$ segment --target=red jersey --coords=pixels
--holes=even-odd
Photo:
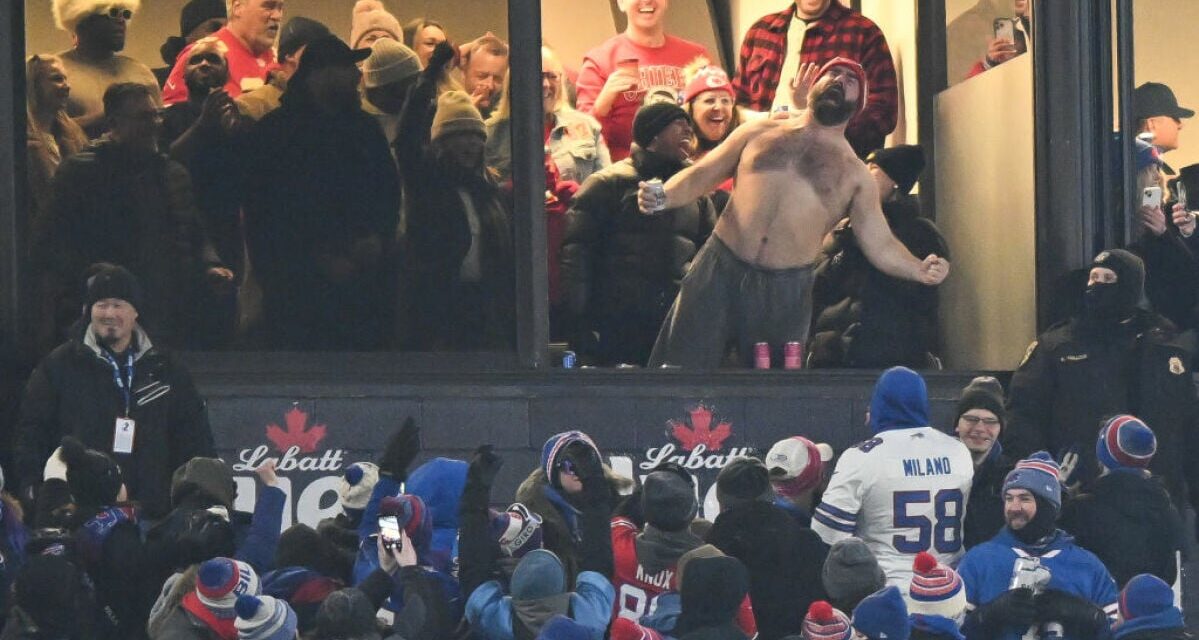
[[[265,84],[268,69],[275,61],[275,55],[272,49],[256,55],[226,26],[212,34],[221,40],[227,47],[226,56],[229,73],[229,79],[224,88],[231,98],[236,98],[243,93],[259,87]],[[168,105],[188,101],[188,90],[184,77],[188,56],[193,45],[189,44],[179,55],[163,88],[163,104]]]
[[[672,94],[676,99],[685,86],[683,68],[700,56],[711,59],[704,47],[697,43],[667,35],[662,47],[646,47],[636,44],[623,33],[611,38],[586,54],[576,85],[578,110],[594,115],[601,124],[603,137],[607,143],[613,163],[628,156],[632,140],[632,126],[634,117],[647,95],[660,92]],[[594,103],[609,76],[616,68],[619,61],[636,58],[641,80],[636,90],[624,92],[614,100],[609,112],[604,118],[593,113]]]
[[[612,583],[618,594],[614,606],[614,615],[638,621],[645,615],[656,611],[658,597],[667,592],[677,591],[677,566],[673,565],[654,574],[648,574],[637,558],[636,541],[639,530],[631,520],[620,516],[611,520],[611,536],[614,561],[614,573]],[[750,599],[747,595],[743,600],[736,616],[737,626],[751,639],[758,633]]]

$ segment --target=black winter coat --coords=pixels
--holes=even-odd
[[[713,231],[717,214],[708,196],[651,217],[639,212],[637,201],[638,182],[658,178],[666,180],[685,167],[682,163],[634,146],[630,157],[590,176],[573,199],[561,250],[561,279],[565,304],[582,330],[598,332],[608,357],[600,357],[600,365],[621,362],[646,363],[662,321],[675,298],[692,259]],[[618,342],[632,346],[624,349]]]
[[[873,266],[862,252],[846,218],[833,233],[833,238],[816,267],[811,355],[807,366],[883,368],[896,365],[925,368],[937,344],[938,288],[887,276]],[[920,217],[914,198],[905,198],[882,205],[893,233],[915,257],[922,259],[933,253],[948,259],[949,248],[933,222]]]
[[[124,412],[123,397],[114,383],[113,371],[89,333],[59,346],[38,365],[27,383],[20,413],[16,459],[22,480],[28,485],[40,478],[44,464],[65,435],[73,435],[87,446],[110,454],[120,465],[130,498],[140,503],[149,518],[161,517],[169,511],[172,475],[176,468],[195,456],[216,456],[205,403],[199,395],[188,371],[176,357],[153,346],[144,333],[139,332],[130,416],[137,424],[133,454],[112,453],[115,419]]]
[[[300,85],[289,87],[281,107],[261,119],[246,139],[243,197],[249,257],[263,291],[264,323],[275,347],[293,349],[374,349],[383,346],[393,327],[394,270],[388,265],[398,221],[400,198],[398,174],[382,129],[371,116],[356,108],[332,116],[318,109]],[[340,273],[335,264],[350,264],[349,273]]]
[[[976,468],[969,496],[967,512],[963,524],[963,542],[967,550],[992,538],[1005,526],[1003,496],[1003,483],[1015,462],[1005,455],[1000,444],[996,442],[987,458]]]
[[[798,525],[792,516],[775,505],[760,500],[727,508],[718,515],[707,537],[708,542],[743,563],[748,571],[750,580],[750,597],[761,640],[772,640],[799,633],[811,602],[828,598],[823,590],[821,575],[828,549],[816,533]]]
[[[141,323],[153,330],[156,338],[165,343],[177,343],[189,332],[189,319],[200,304],[197,299],[206,269],[222,264],[202,228],[189,175],[184,167],[161,154],[132,151],[106,138],[64,161],[55,176],[50,209],[34,231],[34,258],[38,271],[48,276],[52,290],[40,292],[46,296],[61,296],[56,314],[59,325],[66,328],[80,316],[83,271],[94,262],[108,262],[124,266],[138,277],[145,293],[143,308],[138,309]]]
[[[1110,472],[1096,479],[1085,492],[1064,505],[1058,526],[1074,535],[1077,544],[1095,554],[1106,566],[1120,589],[1136,574],[1150,573],[1173,585],[1177,574],[1176,553],[1183,548],[1183,521],[1165,489],[1157,479],[1128,471]]]
[[[1115,414],[1130,413],[1152,426],[1159,446],[1149,469],[1164,482],[1175,504],[1185,504],[1187,497],[1184,486],[1199,487],[1199,465],[1187,464],[1187,452],[1198,450],[1199,400],[1188,363],[1191,350],[1186,334],[1179,335],[1168,321],[1152,312],[1140,311],[1121,330],[1100,335],[1086,330],[1077,318],[1052,326],[1032,344],[1012,379],[1008,401],[1008,420],[1002,436],[1005,448],[1015,460],[1042,449],[1056,456],[1075,445],[1080,455],[1077,477],[1085,483],[1098,475],[1094,444],[1103,420]]]

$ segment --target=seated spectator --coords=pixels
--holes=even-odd
[[[598,122],[593,118],[572,108],[564,89],[565,74],[562,63],[550,48],[543,46],[541,50],[542,58],[542,105],[545,121],[545,142],[548,155],[556,167],[560,179],[582,183],[592,174],[611,165],[611,159]],[[497,107],[487,122],[486,165],[496,172],[500,181],[505,182],[511,179],[512,146],[511,119],[511,97],[506,84]]]
[[[183,7],[180,14],[180,36],[169,36],[160,48],[160,55],[167,66],[151,69],[160,87],[164,85],[182,50],[188,45],[202,38],[210,36],[224,26],[227,21],[227,9],[225,0],[189,0]]]
[[[63,436],[72,436],[103,451],[110,451],[122,467],[130,498],[140,502],[150,518],[162,517],[169,509],[173,470],[196,456],[214,456],[213,439],[203,399],[198,394],[186,369],[174,356],[156,347],[138,323],[138,310],[145,307],[138,282],[127,270],[109,265],[89,281],[85,309],[89,322],[69,341],[58,347],[40,363],[30,377],[21,406],[16,455],[24,496],[30,497],[49,457]]]
[[[426,17],[422,17],[411,20],[403,27],[403,43],[416,52],[420,61],[422,69],[428,66],[431,57],[437,45],[448,40],[448,36],[444,27],[438,22]]]
[[[278,63],[269,67],[266,83],[262,86],[245,92],[234,99],[241,115],[252,121],[259,121],[268,113],[278,108],[289,79],[296,73],[303,50],[309,42],[332,34],[322,23],[303,17],[296,17],[289,20],[280,31],[278,47]]]
[[[560,558],[566,568],[568,581],[579,573],[579,546],[577,541],[581,535],[581,516],[587,503],[584,488],[581,482],[580,470],[594,464],[601,464],[609,492],[608,505],[616,504],[622,491],[631,488],[631,481],[615,475],[606,465],[602,465],[599,449],[588,435],[579,431],[568,431],[551,436],[543,445],[540,463],[517,488],[515,499],[543,518],[544,547]],[[603,531],[609,533],[609,513],[603,520]]]
[[[680,95],[682,105],[690,117],[695,135],[695,149],[691,159],[697,162],[722,142],[748,117],[748,112],[735,104],[735,95],[727,74],[718,66],[713,65],[705,58],[699,58],[683,69],[687,84]],[[711,194],[717,215],[724,210],[733,186],[733,179],[729,178]]]
[[[889,586],[867,597],[853,610],[852,623],[857,636],[866,640],[907,640],[911,634],[911,626],[905,601],[899,589],[895,586]]]
[[[898,279],[884,274],[872,265],[861,250],[849,219],[845,218],[833,231],[816,268],[813,323],[807,366],[813,368],[843,367],[876,368],[899,365],[917,368],[940,367],[939,359],[933,354],[937,344],[938,287]],[[893,234],[919,259],[934,254],[949,259],[949,249],[937,226],[920,216],[917,200],[909,194],[924,167],[924,154],[918,146],[905,145],[876,151],[867,157],[867,164],[878,186],[883,213]]]
[[[78,439],[68,436],[62,439],[61,456],[66,466],[66,478],[77,508],[72,528],[83,568],[96,587],[97,637],[117,639],[139,637],[145,625],[153,587],[147,580],[145,557],[139,527],[139,512],[131,503],[117,462],[100,451],[87,449]]]
[[[59,297],[57,320],[62,326],[76,321],[81,306],[76,281],[88,265],[105,262],[124,266],[145,279],[148,306],[139,309],[161,342],[184,346],[209,338],[195,332],[194,316],[214,297],[227,290],[234,276],[213,248],[203,228],[187,170],[158,151],[158,129],[161,119],[151,91],[141,84],[123,83],[112,85],[105,94],[105,109],[111,128],[110,134],[62,163],[54,179],[52,201],[41,225],[34,230],[34,268],[53,285],[45,294]]]
[[[1132,415],[1118,415],[1107,420],[1100,430],[1096,446],[1096,455],[1102,470],[1100,476],[1082,488],[1082,493],[1065,504],[1060,520],[1062,528],[1074,535],[1077,544],[1095,554],[1105,565],[1120,588],[1137,574],[1150,573],[1172,584],[1176,581],[1178,569],[1176,555],[1183,547],[1183,522],[1166,489],[1147,469],[1157,449],[1157,440],[1148,425]]]
[[[350,50],[339,38],[329,36],[308,43],[295,75],[290,79],[280,107],[263,118],[249,136],[245,166],[254,168],[243,195],[248,250],[263,297],[263,330],[271,347],[295,350],[370,350],[382,347],[391,334],[394,302],[394,280],[387,266],[398,222],[399,184],[386,140],[376,122],[362,110],[357,87],[362,74],[354,64],[369,56],[369,50]]]
[[[1115,640],[1186,640],[1194,637],[1186,630],[1182,613],[1174,604],[1175,594],[1169,585],[1158,577],[1148,574],[1141,574],[1130,579],[1120,595],[1118,620],[1112,628]]]
[[[601,367],[625,363],[645,366],[662,323],[675,298],[686,269],[715,226],[716,215],[707,196],[648,218],[638,210],[636,194],[640,183],[652,179],[667,180],[685,167],[691,151],[691,126],[685,110],[667,102],[642,107],[634,123],[636,144],[630,157],[592,175],[575,196],[563,240],[561,277],[573,348]]]
[[[390,39],[398,43],[402,42],[403,37],[402,28],[397,18],[386,10],[383,2],[379,0],[357,0],[352,10],[350,38],[347,43],[351,49],[371,48],[375,42],[381,39]]]
[[[964,545],[967,550],[995,536],[1004,526],[1002,484],[1015,463],[1004,454],[1000,439],[1006,418],[1003,388],[995,377],[981,376],[973,379],[960,393],[956,410],[957,416],[954,429],[959,439],[969,450],[974,463],[974,476],[968,499],[968,506],[962,531]]]
[[[821,574],[821,583],[834,607],[843,611],[853,611],[863,599],[886,586],[886,576],[874,555],[863,541],[857,538],[848,538],[836,542],[829,549]]]
[[[137,60],[119,53],[125,47],[128,24],[140,6],[140,0],[118,0],[110,2],[91,0],[54,0],[52,6],[56,27],[72,35],[73,47],[58,54],[66,74],[72,84],[72,90],[67,99],[67,112],[90,138],[95,138],[106,132],[110,125],[104,98],[109,87],[123,83],[134,83],[142,85],[156,106],[162,103],[157,80],[149,68]]]
[[[849,121],[845,135],[856,154],[863,158],[870,151],[883,147],[886,136],[894,130],[898,118],[899,100],[894,63],[884,35],[877,25],[857,11],[846,7],[842,0],[807,0],[790,4],[783,11],[761,17],[745,34],[733,83],[738,103],[751,110],[767,112],[784,105],[795,111],[806,105],[794,104],[790,97],[804,92],[775,91],[779,87],[797,87],[796,79],[804,76],[802,69],[818,68],[835,58],[841,57],[856,61],[864,68],[867,81],[862,83],[862,91],[869,89],[864,108]]]
[[[236,98],[243,93],[262,86],[265,82],[268,68],[275,63],[274,45],[280,29],[284,5],[284,0],[227,0],[228,18],[225,25],[212,34],[228,47],[227,53],[229,77],[224,89],[231,98]],[[184,65],[179,62],[189,59],[187,46],[180,53],[163,88],[163,102],[168,105],[188,100],[188,91],[184,78]]]
[[[1047,624],[1064,628],[1063,638],[1103,637],[1116,613],[1118,594],[1113,579],[1100,560],[1090,552],[1076,545],[1072,537],[1056,527],[1062,503],[1059,465],[1046,452],[1039,452],[1018,463],[1004,482],[1005,528],[991,540],[976,546],[967,552],[957,568],[966,589],[969,612],[961,629],[967,637],[984,637],[1004,640],[1021,638],[1031,625],[1043,630]],[[1030,559],[1018,563],[1017,558]]]
[[[406,347],[427,350],[507,349],[513,342],[515,333],[513,240],[510,207],[484,164],[485,128],[480,114],[466,94],[455,90],[436,97],[436,111],[429,109],[455,49],[443,42],[411,93],[403,113],[395,150],[404,184],[407,231],[406,300],[410,317]]]
[[[13,589],[13,606],[8,610],[7,621],[1,637],[14,640],[39,640],[43,639],[88,640],[93,637],[86,622],[92,612],[88,610],[88,594],[83,585],[85,578],[76,566],[63,555],[40,554],[31,557],[18,574]]]
[[[817,444],[802,436],[794,436],[773,444],[764,459],[775,494],[774,504],[786,511],[804,528],[810,528],[811,514],[816,505],[816,495],[821,492],[827,483],[826,469],[833,458],[833,449],[826,443]]]
[[[622,595],[616,609],[616,615],[638,621],[645,615],[656,610],[658,596],[678,588],[676,580],[677,565],[682,555],[703,545],[703,541],[690,531],[690,526],[698,511],[695,483],[690,473],[677,464],[663,463],[645,476],[640,489],[640,512],[644,520],[643,528],[619,511],[611,520],[611,533],[614,564],[613,587]]]
[[[258,596],[247,594],[237,595],[235,606],[236,616],[235,626],[239,640],[291,640],[299,638],[296,614],[286,602],[267,595]]]
[[[217,557],[192,568],[172,584],[166,586],[152,610],[147,630],[151,640],[208,640],[214,638],[229,640],[238,638],[236,602],[241,595],[261,596],[260,582],[256,572],[247,564],[225,557]]]
[[[485,120],[491,117],[492,113],[499,103],[508,69],[509,50],[507,43],[489,32],[462,47],[460,66],[463,86],[472,103]]]
[[[1002,19],[1009,22],[1012,26],[1012,37],[1002,36],[997,31],[993,37],[988,38],[987,51],[985,55],[973,65],[966,77],[973,77],[1027,52],[1032,31],[1032,26],[1028,11],[1029,0],[1012,0],[1012,11],[1004,16],[994,15],[996,20]]]
[[[400,114],[411,90],[419,76],[421,69],[417,56],[411,49],[392,38],[382,38],[371,45],[371,54],[363,64],[363,109],[378,121],[390,145],[394,144],[398,131]]]
[[[966,614],[966,593],[959,575],[951,568],[939,563],[931,555],[921,552],[915,557],[913,568],[913,578],[907,595],[905,599],[911,625],[913,640],[964,640],[959,628]]]
[[[736,458],[722,468],[717,479],[717,494],[721,510],[705,539],[726,554],[739,560],[748,572],[750,596],[757,625],[763,640],[773,640],[801,631],[804,615],[811,603],[827,597],[821,586],[820,575],[826,561],[827,547],[813,530],[801,526],[783,509],[773,504],[774,497],[766,465],[754,458]]]
[[[586,54],[576,82],[578,109],[595,117],[603,127],[603,135],[614,161],[622,160],[629,155],[634,136],[634,117],[647,97],[657,92],[665,92],[673,104],[678,104],[677,97],[685,87],[682,69],[699,55],[711,59],[703,45],[666,34],[665,22],[668,3],[655,1],[651,4],[634,0],[618,0],[618,8],[627,15],[627,26],[625,31],[610,38]]]

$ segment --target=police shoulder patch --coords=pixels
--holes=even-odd
[[[1169,359],[1168,364],[1170,372],[1175,375],[1181,375],[1185,372],[1185,368],[1180,357],[1174,356]]]

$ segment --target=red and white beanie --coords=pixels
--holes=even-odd
[[[696,70],[690,79],[681,95],[681,99],[684,104],[688,103],[695,99],[698,95],[707,91],[722,91],[735,99],[735,94],[727,74],[722,68],[712,65],[707,65]]]
[[[833,607],[828,601],[818,600],[811,604],[802,624],[801,637],[807,640],[847,640],[852,637],[852,627],[850,618],[844,613]]]
[[[937,616],[959,621],[963,618],[966,610],[967,602],[962,580],[954,570],[938,562],[935,557],[926,552],[920,552],[916,555],[913,565],[914,572],[907,599],[909,613],[930,616]]]

